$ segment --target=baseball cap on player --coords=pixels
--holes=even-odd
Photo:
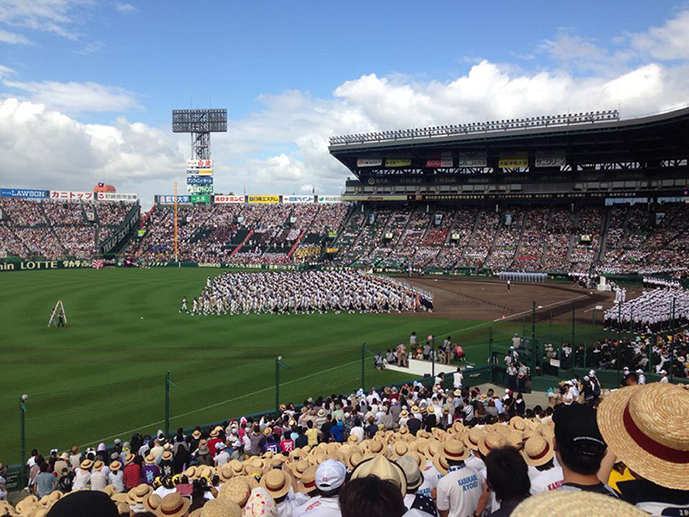
[[[347,469],[343,462],[335,460],[325,460],[317,467],[315,478],[316,486],[319,490],[330,491],[337,489],[343,485],[347,474]]]

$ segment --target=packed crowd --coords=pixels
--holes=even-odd
[[[433,310],[432,295],[390,278],[351,271],[304,271],[297,272],[241,273],[224,273],[209,279],[199,296],[192,299],[190,305],[184,297],[180,310],[195,315],[254,313],[308,313],[333,311],[366,312],[393,312]]]
[[[4,255],[25,258],[40,258],[51,260],[67,258],[87,259],[96,255],[98,243],[104,240],[121,224],[132,205],[130,204],[102,201],[91,203],[76,201],[67,202],[51,200],[44,201],[15,198],[3,198],[0,202],[0,212],[3,216],[0,222],[0,253]]]
[[[205,262],[224,262],[238,264],[291,264],[290,254],[302,237],[312,244],[326,242],[329,232],[337,232],[342,225],[349,209],[349,205],[342,203],[328,204],[261,205],[223,204],[178,207],[178,257],[180,261]],[[166,205],[156,205],[146,222],[144,237],[137,244],[134,255],[140,261],[165,261],[174,260],[174,207]]]
[[[548,406],[527,408],[521,393],[506,389],[504,395],[456,384],[446,389],[437,381],[431,388],[419,383],[304,401],[303,406],[281,405],[277,414],[226,421],[205,431],[198,427],[188,434],[180,428],[173,437],[134,434],[129,441],[82,451],[77,446],[61,454],[54,448],[46,458],[35,449],[27,462],[30,494],[14,506],[0,502],[2,514],[35,517],[90,516],[223,517],[430,517],[573,515],[619,516],[682,515],[689,510],[689,484],[685,459],[689,438],[684,421],[689,410],[689,389],[669,383],[634,384],[609,392],[596,383],[573,380],[564,384],[562,397],[551,397]]]

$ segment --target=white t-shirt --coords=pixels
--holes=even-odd
[[[461,388],[462,387],[463,379],[463,374],[460,372],[455,372],[453,375],[453,385],[455,389]]]
[[[92,473],[90,478],[91,484],[91,490],[103,490],[107,484],[108,479],[106,473],[101,470],[100,471],[96,471]]]
[[[538,476],[531,481],[531,486],[530,493],[533,495],[558,489],[564,484],[563,471],[561,467],[557,466],[548,470],[540,472]]]
[[[113,485],[118,493],[124,492],[124,487],[123,474],[122,470],[119,470],[115,472],[110,472],[108,475],[108,480],[109,484]]]
[[[359,442],[362,442],[364,438],[364,430],[361,426],[356,426],[351,429],[350,434],[357,437]]]
[[[417,494],[424,495],[431,497],[431,490],[437,488],[438,482],[443,476],[433,465],[431,461],[427,460],[427,465],[422,473],[424,480],[416,492]]]
[[[483,490],[483,485],[482,478],[476,470],[463,466],[452,466],[445,477],[439,481],[437,488],[437,509],[443,511],[449,511],[448,517],[466,517],[474,514],[478,505],[478,502]]]
[[[322,498],[321,496],[317,496],[312,498],[305,504],[297,508],[293,513],[293,517],[341,517],[341,513],[339,505],[339,500],[336,498]]]
[[[91,475],[89,471],[80,470],[75,477],[73,483],[72,490],[74,491],[87,488]]]

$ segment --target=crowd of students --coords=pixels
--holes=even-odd
[[[518,396],[508,390],[504,395],[467,388],[443,389],[438,382],[431,387],[414,384],[305,401],[301,408],[284,404],[276,415],[228,421],[204,431],[197,427],[188,435],[180,428],[174,437],[133,435],[130,441],[81,451],[76,447],[61,454],[54,449],[46,459],[34,450],[26,465],[30,469],[29,494],[14,506],[0,502],[0,514],[36,517],[134,515],[141,517],[228,516],[439,517],[553,515],[581,515],[582,504],[590,515],[682,515],[689,510],[689,477],[687,471],[689,392],[686,386],[663,383],[630,385],[614,391],[599,390],[590,396],[579,393],[553,406],[525,409]]]

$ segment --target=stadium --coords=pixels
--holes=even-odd
[[[3,184],[0,192],[1,364],[5,365],[0,399],[0,515],[39,517],[67,515],[238,516],[364,516],[554,515],[576,515],[584,507],[590,515],[682,515],[689,510],[689,390],[689,330],[689,106],[638,116],[622,116],[618,108],[495,120],[466,120],[450,125],[330,135],[327,151],[342,170],[339,193],[217,192],[213,182],[224,172],[211,153],[211,140],[228,131],[227,109],[174,109],[171,132],[191,135],[191,153],[179,169],[173,191],[148,197],[101,182],[88,190],[54,190]]]

